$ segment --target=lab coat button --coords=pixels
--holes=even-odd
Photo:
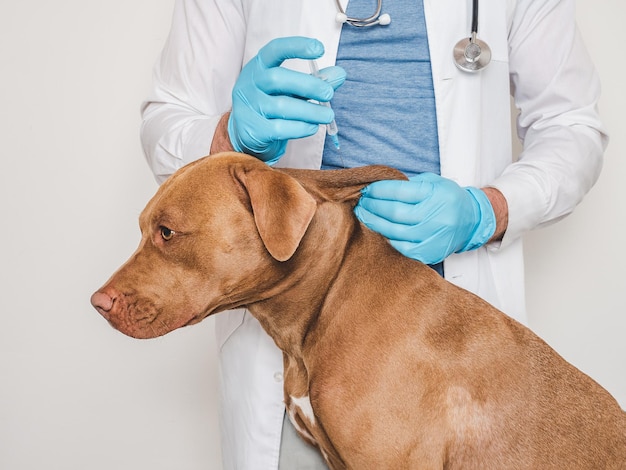
[[[282,382],[283,380],[283,374],[280,372],[276,372],[274,375],[274,380],[277,382]]]

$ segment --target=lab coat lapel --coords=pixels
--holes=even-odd
[[[481,157],[485,152],[496,152],[500,154],[507,149],[499,147],[509,135],[496,136],[491,135],[494,124],[508,119],[508,79],[507,16],[514,6],[514,0],[480,0],[479,25],[479,36],[487,42],[492,50],[492,63],[483,71],[473,74],[459,71],[454,62],[452,54],[454,46],[460,39],[468,37],[471,33],[472,0],[424,0],[425,11],[437,112],[441,174],[463,185],[479,185],[492,180],[495,173],[502,170],[493,165],[485,166]]]
[[[450,123],[455,114],[464,113],[463,104],[455,98],[455,91],[457,87],[457,78],[461,79],[454,64],[452,54],[454,44],[469,33],[468,16],[471,15],[468,5],[471,0],[424,0],[424,6],[434,87],[437,118],[441,172],[442,176],[456,179],[459,169],[455,166],[454,149],[454,140],[461,130],[451,127]]]
[[[471,28],[471,0],[424,0],[424,6],[433,75],[435,82],[452,78],[456,72],[456,68],[452,59],[453,46],[463,37],[469,37],[469,32]]]

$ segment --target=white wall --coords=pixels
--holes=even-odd
[[[156,186],[143,159],[138,139],[139,105],[147,93],[152,65],[167,33],[173,0],[96,1],[76,0],[13,2],[0,0],[0,128],[2,155],[0,178],[0,456],[0,469],[99,470],[220,469],[216,406],[216,368],[212,320],[156,340],[134,341],[111,329],[89,305],[89,295],[128,257],[139,239],[136,218]],[[621,127],[621,113],[626,108],[620,50],[626,7],[622,0],[579,0],[580,24],[604,82],[603,114],[613,135],[601,181],[574,215],[558,225],[529,235],[527,241],[528,301],[533,327],[567,358],[606,386],[626,407],[626,308],[623,239],[626,166],[621,157],[626,150],[626,134]]]

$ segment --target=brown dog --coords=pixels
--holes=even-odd
[[[141,215],[142,244],[130,259],[92,298],[92,303],[115,328],[135,338],[155,337],[227,309],[246,306],[285,354],[285,404],[302,438],[319,446],[331,469],[626,469],[626,415],[607,391],[560,357],[536,335],[474,295],[443,280],[433,270],[396,252],[382,237],[359,224],[352,211],[363,186],[375,180],[401,178],[402,174],[383,166],[334,171],[275,170],[253,158],[231,153],[208,157],[184,167],[163,184]]]

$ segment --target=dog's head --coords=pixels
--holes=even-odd
[[[144,338],[160,336],[180,327],[198,322],[210,314],[260,301],[272,295],[272,288],[288,274],[291,262],[321,202],[330,200],[356,203],[363,185],[376,180],[401,177],[400,173],[384,167],[367,167],[351,170],[326,171],[302,170],[276,170],[253,158],[233,152],[201,159],[180,169],[162,185],[140,215],[141,241],[139,247],[131,257],[91,299],[93,306],[116,328],[129,336]]]

